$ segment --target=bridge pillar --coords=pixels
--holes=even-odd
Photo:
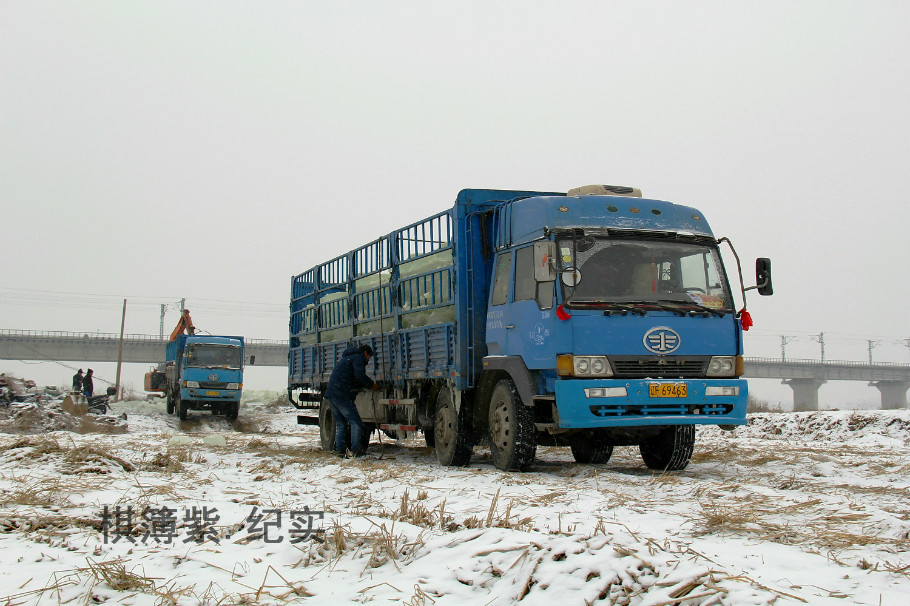
[[[818,389],[828,381],[820,379],[801,379],[788,379],[781,382],[790,386],[794,393],[794,404],[793,408],[795,412],[814,411],[819,410]]]
[[[910,387],[910,382],[904,381],[878,381],[876,382],[870,382],[869,385],[877,388],[881,394],[881,409],[885,410],[904,409],[908,408],[907,391]]]

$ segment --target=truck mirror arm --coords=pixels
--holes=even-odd
[[[746,291],[752,290],[756,290],[762,295],[769,295],[774,293],[771,287],[771,276],[770,259],[766,258],[759,258],[756,262],[756,280],[757,284],[755,286],[745,287],[743,281],[741,263],[738,255],[730,240],[726,237],[722,237],[716,241],[718,245],[724,242],[726,242],[734,256],[737,264],[737,268],[743,301],[743,309],[747,307],[746,295]]]
[[[719,245],[724,242],[726,242],[735,258],[737,266],[737,269],[743,302],[743,309],[747,308],[746,294],[745,294],[748,289],[744,287],[741,264],[740,259],[731,241],[726,237],[722,237],[717,240],[717,244]]]

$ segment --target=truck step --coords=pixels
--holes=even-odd
[[[319,425],[319,418],[315,416],[303,415],[297,415],[297,423],[301,425]]]
[[[380,429],[392,431],[398,430],[405,431],[415,431],[418,429],[416,425],[387,424],[380,424],[379,427]]]
[[[381,405],[390,405],[394,406],[399,405],[414,405],[416,400],[412,398],[407,399],[379,399],[378,402]]]

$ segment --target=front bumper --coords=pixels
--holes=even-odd
[[[202,403],[209,402],[213,403],[230,402],[235,402],[241,399],[242,390],[216,389],[194,388],[181,388],[181,399],[189,401],[196,401]]]
[[[747,381],[740,379],[650,379],[618,380],[611,379],[593,380],[566,379],[555,381],[555,394],[558,419],[554,419],[557,427],[569,429],[658,425],[708,424],[719,425],[745,425],[748,395]],[[679,393],[684,385],[686,395],[682,397],[655,397],[650,395],[652,383],[662,386],[676,385],[676,388],[657,389],[657,393]],[[706,395],[710,393],[728,395]]]

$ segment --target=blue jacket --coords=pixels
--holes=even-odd
[[[346,349],[333,370],[324,396],[330,400],[348,400],[352,399],[353,392],[358,389],[358,384],[364,388],[371,388],[374,382],[365,374],[366,358],[356,345]]]

